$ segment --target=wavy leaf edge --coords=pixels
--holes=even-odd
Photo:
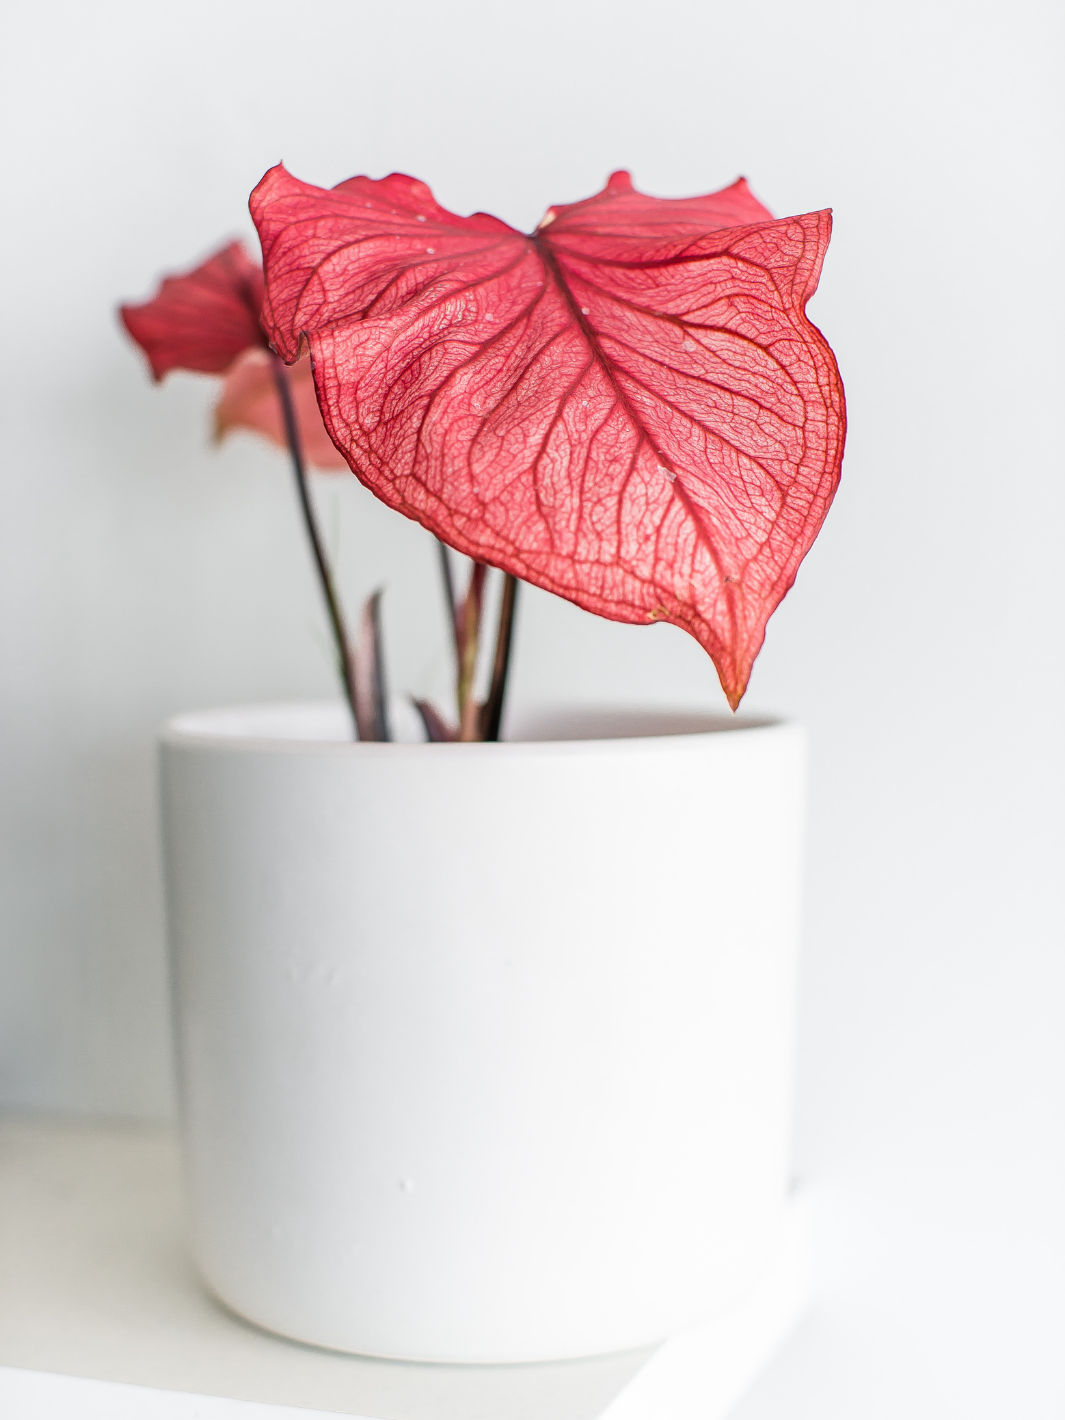
[[[742,699],[769,617],[788,590],[825,517],[839,481],[846,424],[843,385],[829,345],[804,312],[818,281],[832,226],[828,210],[773,220],[742,180],[703,198],[655,199],[637,192],[622,172],[589,200],[552,207],[529,236],[484,213],[462,218],[438,205],[427,185],[404,175],[351,179],[329,190],[302,183],[278,164],[257,185],[249,204],[262,241],[266,287],[262,322],[275,349],[290,363],[309,349],[319,403],[330,436],[358,478],[377,496],[459,550],[614,620],[642,623],[666,620],[690,632],[711,655],[732,708]],[[517,377],[488,411],[477,406],[485,388],[498,393],[509,362]],[[584,394],[600,422],[574,417]]]

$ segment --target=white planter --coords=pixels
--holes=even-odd
[[[724,1307],[755,1282],[781,1223],[788,1185],[795,963],[803,786],[803,736],[795,726],[683,716],[599,717],[600,737],[482,745],[345,744],[338,709],[298,704],[215,711],[172,720],[161,738],[167,886],[192,1223],[198,1262],[211,1288],[233,1309],[269,1329],[331,1348],[423,1361],[523,1361],[595,1354],[645,1345]]]

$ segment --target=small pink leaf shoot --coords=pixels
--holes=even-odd
[[[412,702],[420,715],[427,740],[431,743],[442,742],[454,742],[457,738],[457,731],[446,722],[432,703],[426,700],[414,698]]]
[[[770,615],[789,588],[822,523],[838,483],[845,431],[844,393],[832,351],[804,312],[816,286],[831,231],[827,210],[774,221],[741,180],[715,195],[664,201],[636,193],[626,173],[615,173],[601,194],[550,210],[531,236],[481,212],[465,219],[442,209],[424,184],[397,173],[378,181],[358,176],[329,191],[301,182],[277,165],[252,192],[251,209],[263,246],[266,286],[263,322],[274,348],[291,364],[309,349],[325,425],[357,476],[383,501],[421,523],[458,550],[621,622],[669,621],[689,631],[711,655],[733,708],[742,697]]]
[[[387,714],[387,697],[385,685],[380,614],[382,593],[380,589],[368,596],[363,606],[358,647],[352,654],[354,689],[354,711],[359,739],[365,741],[388,741],[390,737]]]

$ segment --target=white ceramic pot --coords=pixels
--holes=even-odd
[[[499,744],[350,744],[335,707],[296,705],[213,711],[172,720],[162,735],[162,766],[167,888],[192,1224],[199,1265],[210,1286],[233,1310],[280,1333],[339,1350],[425,1361],[524,1361],[606,1353],[650,1343],[724,1306],[755,1280],[782,1218],[787,1190],[804,749],[801,731],[790,725],[664,715],[598,717],[596,729],[557,722],[531,741]]]

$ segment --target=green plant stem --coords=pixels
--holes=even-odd
[[[353,737],[357,737],[355,686],[349,643],[339,602],[312,506],[293,399],[287,369],[275,354],[272,358],[275,379],[302,512],[336,647],[338,667],[353,723]]]

